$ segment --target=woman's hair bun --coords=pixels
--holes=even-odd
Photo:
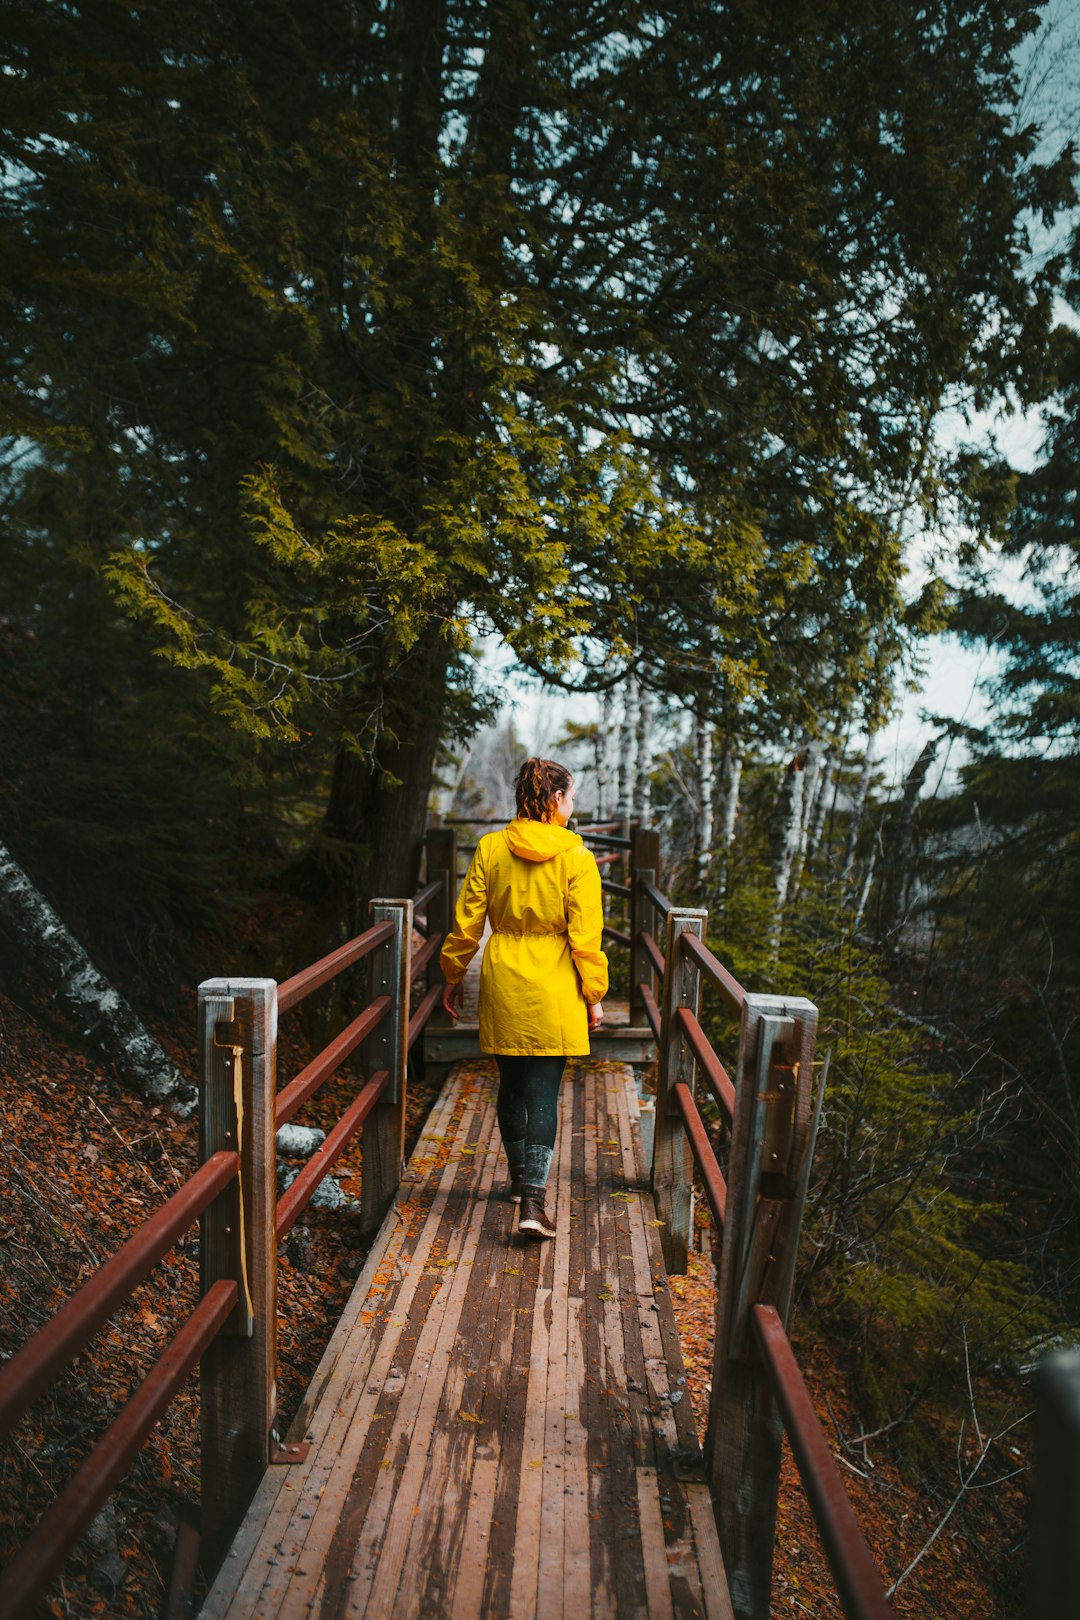
[[[522,765],[515,780],[515,798],[517,813],[521,818],[542,821],[549,821],[555,793],[568,791],[572,782],[572,774],[558,762],[530,756]]]

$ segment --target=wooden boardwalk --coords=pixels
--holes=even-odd
[[[271,1467],[203,1610],[206,1620],[301,1620],[364,1616],[378,1620],[562,1620],[599,1616],[730,1620],[731,1611],[642,1159],[632,1076],[624,1065],[568,1064],[549,1202],[557,1213],[558,1240],[526,1244],[516,1235],[496,1126],[494,1063],[460,1064],[427,1122],[400,1189],[289,1436],[313,1442],[305,1463]]]

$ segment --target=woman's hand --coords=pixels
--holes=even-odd
[[[464,982],[460,981],[453,985],[447,984],[444,989],[442,1001],[443,1008],[456,1020],[460,1017],[463,1008]]]
[[[604,1016],[604,1010],[601,1002],[588,1006],[588,1030],[591,1032],[599,1028],[603,1022]]]

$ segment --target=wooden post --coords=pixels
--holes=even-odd
[[[681,1081],[693,1088],[694,1059],[675,1016],[678,1007],[686,1007],[696,1015],[699,1007],[699,972],[696,965],[682,957],[678,939],[686,931],[704,940],[707,912],[702,909],[673,909],[668,916],[666,939],[666,970],[664,976],[651,1185],[658,1219],[664,1223],[660,1231],[665,1264],[669,1273],[686,1273],[692,1228],[693,1156],[674,1094],[674,1086]]]
[[[439,934],[448,935],[452,927],[457,891],[457,830],[455,826],[429,828],[426,837],[426,874],[428,881],[438,876],[443,878],[442,892],[429,902],[427,914],[429,937]],[[433,1076],[440,1089],[452,1065],[444,1062],[435,1064],[425,1056],[424,1071],[426,1076]],[[451,1028],[454,1022],[439,1001],[428,1022],[427,1029]],[[442,982],[443,978],[438,953],[429,961],[426,971],[426,985],[429,990]]]
[[[442,876],[444,890],[429,903],[427,912],[429,935],[450,933],[457,893],[457,829],[453,827],[430,828],[426,836],[426,870],[428,881]],[[443,980],[437,954],[429,963],[427,969],[427,985],[429,989]],[[433,1013],[431,1022],[446,1027],[452,1020],[440,1004]]]
[[[632,891],[630,903],[630,994],[629,1025],[638,1028],[646,1022],[639,989],[643,981],[656,993],[655,977],[652,965],[638,942],[639,933],[652,931],[653,906],[639,892],[639,880],[656,884],[660,858],[659,831],[635,825],[631,833],[632,842],[629,883]]]
[[[399,1187],[403,1167],[413,901],[378,898],[370,903],[372,925],[388,919],[394,922],[394,935],[370,955],[370,999],[386,993],[392,997],[392,1008],[365,1043],[365,1064],[368,1077],[385,1068],[391,1076],[380,1100],[364,1124],[361,1188],[361,1229],[368,1234],[377,1231]]]
[[[728,1200],[718,1279],[717,1323],[706,1455],[720,1539],[736,1620],[768,1620],[782,1434],[781,1422],[749,1331],[749,1310],[756,1303],[772,1303],[787,1326],[812,1140],[812,1094],[817,1012],[813,1004],[800,998],[748,995],[743,1009],[728,1169]]]
[[[222,979],[205,980],[198,993],[202,1079],[200,1149],[202,1161],[220,1149],[237,1149],[240,1160],[239,1176],[204,1213],[200,1223],[200,1267],[202,1292],[221,1279],[236,1278],[239,1294],[237,1309],[201,1359],[201,1517],[203,1560],[208,1576],[219,1566],[268,1464],[276,1405],[276,1255],[275,1114],[277,1009],[275,981],[268,979]]]
[[[1035,1377],[1036,1411],[1034,1430],[1034,1481],[1031,1509],[1029,1620],[1074,1620],[1080,1612],[1080,1349],[1068,1348],[1052,1352],[1041,1358]]]

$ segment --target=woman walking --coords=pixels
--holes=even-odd
[[[487,919],[491,928],[480,976],[479,1029],[481,1051],[495,1056],[500,1078],[496,1113],[511,1175],[509,1197],[520,1204],[518,1231],[536,1238],[554,1238],[556,1229],[545,1208],[545,1190],[556,1139],[559,1088],[567,1057],[588,1055],[590,1031],[601,1026],[608,981],[607,960],[601,948],[603,921],[600,875],[593,855],[567,826],[575,805],[572,775],[555,761],[529,758],[515,780],[516,816],[507,827],[481,837],[456,905],[453,928],[443,947],[440,962],[446,983],[442,1004],[455,1019],[461,1011],[464,973],[480,942]]]

